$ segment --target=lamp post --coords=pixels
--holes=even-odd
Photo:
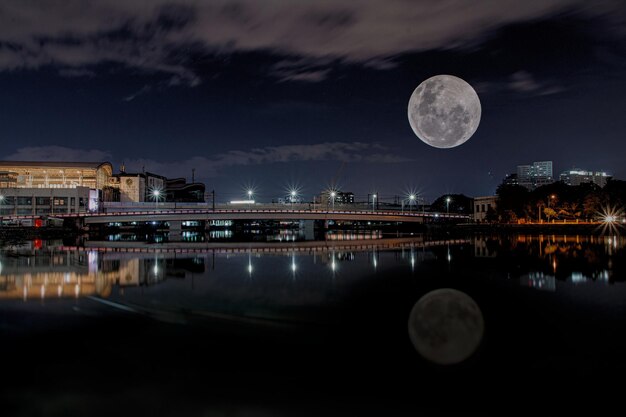
[[[0,229],[3,225],[4,220],[3,218],[4,214],[0,212]],[[5,199],[4,195],[0,195],[0,206],[1,206],[4,204]],[[0,207],[0,211],[1,210],[3,209]]]
[[[160,190],[156,189],[158,190],[153,190],[152,194],[155,201],[155,209],[159,208],[158,207],[158,202],[161,194]]]
[[[297,192],[296,190],[292,190],[290,193],[290,198],[291,206],[293,209],[293,203],[297,196]]]
[[[332,204],[332,208],[334,211],[335,200],[337,193],[335,191],[331,191],[330,195]]]
[[[249,189],[247,192],[248,199],[249,203],[248,202],[248,207],[250,210],[250,207],[252,199],[253,194],[253,190]]]
[[[412,205],[414,204],[416,197],[416,195],[415,194],[411,194],[409,197],[410,204],[409,202],[410,209],[409,209],[411,213],[412,211]]]
[[[449,198],[448,196],[446,199],[446,207],[448,218],[449,216],[449,204],[451,200],[450,196]]]
[[[375,211],[375,208],[377,195],[375,192],[372,196],[372,211]]]

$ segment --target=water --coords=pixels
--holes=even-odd
[[[505,401],[520,406],[582,386],[602,387],[605,396],[611,388],[599,383],[626,369],[624,323],[626,300],[625,238],[616,236],[491,236],[473,235],[452,237],[365,235],[335,232],[323,241],[305,241],[291,231],[238,243],[228,236],[199,239],[196,235],[181,243],[153,243],[155,239],[113,237],[99,242],[32,241],[3,247],[0,257],[0,352],[5,360],[3,397],[14,412],[66,415],[68,410],[108,416],[120,405],[133,412],[156,412],[176,415],[180,412],[299,414],[328,414],[349,406],[353,411],[408,412],[426,409],[475,409]]]

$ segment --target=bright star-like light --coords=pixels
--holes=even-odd
[[[624,218],[624,210],[609,206],[606,206],[596,213],[596,218],[600,223],[597,230],[601,230],[602,234],[610,234],[612,235],[619,234],[619,229],[624,227],[620,219]]]

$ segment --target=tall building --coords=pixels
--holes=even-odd
[[[529,165],[517,165],[517,176],[518,184],[523,186],[531,190],[543,185],[554,183],[553,176],[553,165],[552,161],[536,161]]]
[[[585,183],[593,183],[601,187],[605,187],[607,180],[612,177],[606,172],[602,171],[588,171],[577,169],[573,169],[571,170],[563,171],[560,175],[560,181],[561,181],[568,185],[575,186]]]

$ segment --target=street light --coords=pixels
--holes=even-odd
[[[248,189],[247,192],[248,198],[249,204],[248,202],[248,206],[250,209],[251,200],[252,202],[253,191],[252,189]]]
[[[152,191],[152,194],[155,201],[155,209],[158,208],[158,202],[159,200],[161,195],[161,191],[157,189],[156,189]]]
[[[293,208],[293,203],[297,196],[298,195],[297,190],[293,189],[290,193],[290,200],[292,208]]]
[[[331,191],[330,195],[332,203],[332,209],[334,210],[335,199],[337,194],[335,191]]]
[[[446,201],[447,214],[449,217],[449,204],[451,200],[451,199],[452,198],[448,197],[447,196]]]
[[[410,194],[409,197],[410,204],[409,202],[410,209],[410,213],[412,210],[412,206],[416,198],[416,195],[414,194]]]
[[[377,194],[373,194],[372,197],[372,211],[374,211],[375,210],[375,206],[376,202]]]

